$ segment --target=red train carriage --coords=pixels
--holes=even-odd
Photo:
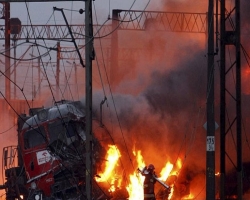
[[[86,199],[85,194],[85,176],[86,172],[85,161],[85,143],[86,139],[85,130],[85,115],[83,105],[78,101],[76,102],[63,101],[56,103],[52,108],[39,108],[30,110],[30,116],[20,115],[18,122],[18,148],[8,147],[4,149],[5,171],[6,183],[1,187],[6,189],[6,200],[23,199]],[[100,164],[98,158],[105,153],[97,139],[94,139],[93,154],[99,156],[93,158],[96,167]],[[104,188],[101,189],[94,184],[93,195],[97,198],[101,195],[105,200],[109,194]],[[7,164],[14,161],[14,149],[18,157],[18,162],[17,166]]]

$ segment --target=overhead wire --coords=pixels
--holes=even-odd
[[[67,80],[66,80],[66,82],[69,82]],[[67,83],[66,83],[66,84],[67,84]]]
[[[113,100],[114,100],[114,99],[113,98]],[[119,124],[120,124],[120,123],[119,122]]]
[[[139,15],[136,17],[130,20],[126,21],[124,20],[129,12],[130,12],[136,0],[134,2],[128,11],[127,10],[123,18],[124,19],[116,19],[112,18],[112,20],[119,21],[118,25],[111,31],[108,34],[97,37],[96,38],[97,33],[101,30],[102,26],[104,26],[104,24],[105,24],[110,20],[108,19],[103,23],[99,29],[95,35],[94,33],[94,38],[98,39],[103,38],[104,38],[110,35],[117,30],[118,30],[118,29],[123,22],[130,22],[134,21],[140,17],[146,9],[151,1],[152,0],[148,0],[147,4],[146,5]]]
[[[55,103],[55,97],[52,90],[51,84],[48,78],[47,72],[44,70],[46,77],[46,78],[48,82],[51,93],[54,101]],[[29,18],[31,24],[32,24],[31,21],[28,9],[27,11]],[[40,54],[40,52],[39,48],[37,49],[39,54]],[[42,62],[43,69],[44,69],[44,63]],[[42,59],[40,60],[42,61]],[[27,7],[27,4],[26,5]]]
[[[107,34],[99,37],[98,38],[108,37],[107,36],[112,34],[115,30],[117,30],[122,22],[131,22],[135,20],[141,16],[143,12],[144,11],[145,11],[151,0],[148,0],[147,4],[146,5],[142,11],[140,15],[133,19],[127,21],[123,20],[128,15],[126,14],[125,14],[122,20],[118,20],[120,22],[114,30]],[[106,22],[110,20],[110,19],[109,19],[105,21],[98,30],[95,34],[94,36],[95,38],[95,36],[102,28],[106,23]],[[134,1],[127,12],[128,14],[132,8],[136,1],[137,0],[134,0]],[[46,22],[48,23],[48,21],[52,18],[50,17],[54,16],[54,11],[49,18],[50,19]],[[50,48],[47,49],[55,50],[56,49]],[[67,40],[65,41],[63,42],[70,42]],[[113,20],[117,20],[118,19],[111,19]],[[85,43],[85,45],[80,48],[82,48],[86,45]],[[83,34],[75,33],[81,35]],[[34,38],[36,41],[36,36]],[[32,24],[29,25],[33,26]],[[37,41],[36,44],[38,45]],[[10,58],[14,59],[13,57]],[[26,16],[29,17],[29,15]],[[4,54],[2,53],[0,53],[0,54]],[[20,43],[19,45],[21,45]],[[40,46],[42,46],[41,44]],[[46,46],[45,48],[47,48]],[[66,50],[65,52],[67,52]],[[28,58],[27,60],[29,60]],[[34,34],[34,31],[33,32]]]
[[[99,38],[97,39],[99,39],[103,37],[99,37],[95,36],[95,39]],[[194,135],[196,131],[195,129],[195,127],[192,135]],[[194,138],[195,139],[194,137],[191,142],[191,143],[194,142]],[[199,116],[200,114],[198,114],[198,119],[200,119]],[[112,91],[110,91],[111,95],[112,97]],[[190,152],[191,148],[191,146],[189,150]],[[200,109],[199,108],[199,113],[200,113]],[[115,107],[115,104],[113,101],[114,105]],[[119,119],[117,116],[118,120],[119,122]],[[125,20],[121,21],[123,20],[120,21],[122,22]],[[197,127],[197,125],[194,126]],[[104,65],[104,67],[105,67],[105,66]],[[108,76],[107,75],[107,77],[108,77]],[[109,81],[108,80],[108,82],[109,82]],[[109,86],[109,88],[110,88],[110,87]],[[114,100],[114,99],[113,98],[113,100]],[[116,109],[115,108],[115,110],[116,110]],[[117,113],[117,112],[116,111],[116,113]],[[192,147],[192,144],[191,145]],[[187,152],[187,154],[188,154],[188,153]],[[187,155],[186,154],[186,156],[187,156]],[[177,160],[176,159],[176,161],[177,161]]]
[[[111,86],[109,82],[108,75],[107,77],[107,72],[105,69],[106,74],[106,76],[109,88],[110,94],[111,94],[112,102],[114,106],[116,117],[117,118],[119,127],[123,138],[127,153],[129,156],[129,160],[131,164],[133,167],[134,169],[134,166],[131,158],[129,152],[127,145],[125,141],[125,138],[121,127],[121,123],[118,116],[117,107],[116,109],[114,98],[112,93]],[[117,30],[122,22],[122,19],[121,21],[113,31],[108,34],[104,36],[105,37],[109,35],[110,34],[111,34],[116,30]],[[149,4],[149,2],[152,0],[149,0],[144,9],[145,10]],[[135,0],[131,6],[129,10],[131,9],[136,1],[137,0]],[[102,37],[96,37],[96,39],[99,38],[97,39],[104,38]],[[99,31],[98,31],[97,31],[95,35],[97,35]],[[102,28],[98,29],[100,30]],[[103,67],[105,68],[105,66]],[[125,19],[125,16],[124,17]],[[103,24],[104,26],[104,23]]]
[[[62,92],[62,96],[64,96],[65,92],[68,90],[70,94],[72,100],[74,100],[74,97],[71,89],[70,82],[71,77],[73,69],[73,67],[71,67],[70,71],[68,76],[67,77],[66,69],[64,63],[65,62],[61,62],[63,63],[64,72],[65,76],[65,86],[63,91]],[[66,99],[68,99],[67,97]]]
[[[185,153],[184,158],[182,161],[182,165],[180,169],[178,169],[177,173],[177,177],[176,182],[179,178],[178,175],[180,174],[187,160],[187,158],[191,152],[192,149],[195,141],[195,137],[197,132],[197,127],[204,121],[206,112],[203,113],[203,116],[201,116],[202,112],[202,105],[200,105],[198,109],[197,117],[195,118],[195,122],[192,130],[189,142],[188,148],[185,147]],[[212,66],[213,70],[210,71],[210,75],[209,73],[208,75],[207,91],[206,100],[207,103],[208,95],[211,91],[214,79],[214,63]],[[178,152],[176,156],[175,163],[174,161],[173,165],[174,167],[177,163],[182,149],[184,145],[186,145],[188,129],[186,127],[185,136],[182,141]],[[200,68],[199,77],[200,77],[199,83],[202,81],[202,74],[204,71],[204,70],[201,66]],[[211,26],[213,26],[213,24],[208,24],[208,35],[210,31],[211,33]],[[204,186],[198,194],[197,194],[195,199],[196,199],[205,187],[205,183],[204,182]],[[201,91],[201,84],[197,84],[198,88],[197,91]],[[194,103],[193,106],[195,110],[195,103]],[[205,108],[207,104],[206,102],[205,106]],[[213,20],[209,20],[207,21],[211,21]],[[205,58],[207,58],[206,55]]]
[[[13,125],[13,126],[1,132],[0,133],[1,134],[7,133],[7,132],[16,126],[16,124]]]
[[[97,37],[95,38],[97,39],[106,37],[110,35],[119,28],[120,24],[123,22],[131,22],[135,20],[142,15],[143,12],[146,8],[150,2],[150,0],[149,0],[146,6],[140,15],[133,19],[127,21],[123,20],[117,20],[120,22],[116,28],[109,33],[105,35]],[[96,34],[97,36],[97,34],[102,28],[106,23],[106,22],[110,20],[111,19],[109,19],[105,21],[97,31],[94,35],[94,38]],[[52,50],[56,50],[53,48],[44,46],[44,48],[46,48]],[[58,41],[71,42],[67,40],[63,40],[63,38],[60,40]],[[71,51],[63,51],[66,52],[74,52],[77,50],[73,50]],[[78,34],[84,36],[84,35],[79,33],[73,32],[74,34]],[[36,42],[35,44],[41,46],[43,45],[41,45]],[[86,44],[79,48],[82,49]],[[33,60],[31,59],[22,59],[25,60]],[[14,57],[10,57],[11,59],[15,59]],[[1,54],[5,56],[5,54],[1,53],[0,54]],[[128,12],[131,10],[126,11]],[[50,17],[51,19],[52,14]],[[125,14],[124,19],[126,16]],[[113,18],[112,20],[114,20]],[[21,45],[20,43],[19,45]]]
[[[15,109],[5,97],[1,91],[0,92],[0,93],[5,100],[11,108],[16,114],[16,115],[20,117],[21,120],[23,118],[21,117],[20,116],[16,110]],[[65,169],[67,169],[66,165],[65,167],[64,165]],[[24,123],[27,123],[25,120]],[[62,115],[61,118],[62,120]],[[29,123],[28,125],[30,126]],[[59,113],[60,113],[60,112],[59,111]],[[36,122],[36,119],[35,120]],[[38,125],[38,124],[37,123],[37,125]],[[46,139],[46,141],[47,141],[47,140]]]
[[[231,129],[231,125],[228,130],[227,129],[226,132],[227,134],[227,131],[230,131],[232,140],[233,140],[233,142],[235,150],[237,149],[237,147],[233,133],[233,130]],[[226,110],[226,115],[229,126],[230,124],[232,125],[235,121],[236,119],[236,117],[233,121],[233,123],[230,119],[230,117],[227,107]],[[230,51],[228,46],[228,54],[231,65],[232,67],[235,63],[233,64],[231,56],[231,52]],[[234,75],[233,68],[229,68],[230,71],[231,69],[231,73],[233,78],[234,85],[236,85],[236,81]],[[234,98],[232,94],[231,94],[229,90],[226,89],[226,91],[230,96]]]
[[[100,69],[100,66],[98,61],[98,57],[96,54],[96,61],[98,69],[98,71],[101,82],[104,95],[105,99],[107,97],[104,85],[103,80]],[[106,72],[106,68],[105,65],[103,52],[101,39],[99,39],[100,44],[101,48],[101,51],[102,61]],[[109,135],[111,138],[113,142],[116,147],[116,151],[118,151],[117,146],[115,143],[114,139],[110,133]],[[130,158],[130,156],[128,150],[127,145],[125,141],[126,140],[124,140],[126,148],[127,153]],[[125,169],[125,167],[121,159],[119,158],[122,168]],[[97,17],[95,5],[93,2],[94,8],[94,10],[96,19],[97,21]],[[106,101],[107,105],[108,107],[108,101]],[[127,180],[127,175],[126,177],[126,182]],[[131,157],[130,160],[132,160]],[[107,78],[108,80],[108,77]]]
[[[27,78],[28,78],[28,74],[30,67],[30,62],[28,68],[29,69],[27,69],[23,83],[22,88],[23,90],[24,88],[26,85],[25,86],[26,82]],[[31,68],[33,68],[32,66]],[[32,84],[32,86],[33,86],[33,85]]]
[[[21,89],[15,82],[14,85],[16,85],[23,93],[23,89]],[[18,114],[12,106],[10,104],[11,108],[16,112],[17,116]],[[2,93],[0,94],[3,95]],[[9,103],[7,100],[6,101]],[[45,69],[45,71],[46,71],[46,70]],[[25,94],[24,95],[25,97]],[[4,97],[5,96],[3,96],[3,97]]]
[[[232,2],[231,0],[230,13],[226,8],[226,13],[224,14],[227,14],[226,19],[228,19],[229,22],[231,26],[234,31],[236,30],[236,28],[234,24],[234,22],[231,16],[234,10],[235,10],[235,5],[233,9],[232,8]],[[241,118],[241,124],[242,122],[243,129],[245,136],[245,143],[250,150],[250,146],[247,133],[246,134],[245,124],[243,120]],[[246,60],[248,66],[250,67],[248,59],[249,59],[249,55],[248,55],[246,50],[244,48],[242,44],[240,44],[240,47]],[[231,136],[233,140],[235,148],[236,148],[236,143],[234,138],[233,135],[231,128],[232,123],[237,119],[235,118],[233,122],[228,122],[230,126],[229,129],[230,127],[231,132]],[[226,153],[226,155],[236,170],[237,166],[234,163],[230,156]],[[246,173],[246,170],[243,166],[243,173]],[[229,118],[228,110],[226,110],[227,117]],[[235,99],[229,91],[228,92],[230,96]],[[229,57],[231,62],[231,57],[229,52]],[[234,79],[234,83],[236,87],[236,83]],[[247,181],[249,182],[248,178]],[[232,61],[231,64],[232,66]]]
[[[230,71],[229,70],[231,70],[233,78],[234,85],[236,85],[235,76],[234,78],[234,73],[232,72],[233,70],[232,68],[235,63],[233,65],[232,61],[229,46],[227,49],[229,58],[231,65],[231,67],[227,70],[228,71],[222,72],[226,74]],[[233,29],[234,30],[235,30],[235,26],[231,17],[231,15],[233,11],[234,10],[229,11],[225,8],[226,13],[224,13],[228,15],[225,18],[226,20],[227,18],[230,24]],[[233,134],[233,132],[230,125],[227,131],[226,129],[226,133],[227,135],[228,131],[230,131],[234,146],[235,150],[236,148],[236,144]],[[228,108],[226,108],[225,113],[226,111],[225,115],[226,113],[226,118],[228,122],[229,126],[231,123],[231,125],[235,122],[231,122],[228,110]],[[234,166],[235,167],[236,167],[232,160],[226,152],[226,155],[230,161]],[[231,94],[229,90],[226,89],[225,92],[226,92],[233,98],[234,98],[232,94]],[[235,119],[232,121],[235,121],[236,117]],[[221,39],[219,38],[218,38],[219,40]]]
[[[23,123],[28,125],[29,126],[30,126],[20,115],[11,104],[6,98],[2,92],[0,91],[1,96],[3,97],[5,101],[15,113],[22,121],[23,119]],[[26,102],[29,108],[30,108],[30,105],[26,97],[26,96],[23,91],[23,87],[22,89],[14,82],[8,77],[0,71],[0,73],[2,73],[5,77],[6,78],[11,82],[22,92]],[[40,134],[44,137],[44,135],[40,133],[42,132],[40,131],[37,132]],[[35,121],[37,124],[36,118]],[[44,138],[45,140],[46,142],[46,138]]]
[[[116,114],[116,118],[117,117],[120,129],[120,130],[122,133],[123,138],[127,153],[128,153],[129,157],[129,159],[133,167],[134,168],[132,160],[129,154],[128,148],[126,143],[124,139],[125,139],[122,131],[121,126],[117,112],[113,96],[111,90],[110,84],[107,85],[109,85],[109,89],[111,94],[114,106]],[[105,70],[107,79],[108,81],[108,78],[106,70]],[[95,35],[97,35],[99,32],[98,30]],[[135,0],[131,7],[132,9],[132,7],[135,2]],[[107,21],[103,23],[103,25],[108,21],[106,20]],[[102,37],[96,37],[99,39]],[[89,43],[91,40],[90,38]],[[102,28],[98,29],[100,30]],[[113,30],[114,31],[117,29]],[[149,1],[150,3],[150,0]],[[95,36],[94,37],[95,39]],[[86,43],[85,44],[86,46]],[[105,68],[105,65],[104,66]],[[108,82],[109,84],[109,81]]]
[[[70,82],[70,78],[72,73],[73,67],[72,67],[70,71],[69,76],[67,76],[66,69],[64,62],[63,63],[62,61],[65,75],[65,87],[62,91],[60,88],[61,94],[63,97],[65,93],[68,90],[70,94],[72,100],[74,100],[74,97],[71,89]],[[62,51],[60,48],[60,53],[63,52],[68,52],[66,53],[73,52],[77,52],[78,50],[76,49],[72,51]],[[55,16],[54,17],[54,21],[56,25],[56,23]],[[80,50],[82,47],[83,49],[83,45],[81,48],[77,48]],[[71,13],[72,15],[72,11],[73,11],[71,8]],[[65,10],[64,8],[63,10]],[[80,41],[79,42],[80,44]],[[79,47],[79,44],[78,45]]]
[[[74,80],[74,84],[73,84],[75,89],[75,93],[74,94],[77,95],[77,99],[80,99],[80,93],[79,89],[78,76],[77,69],[77,65],[74,60],[73,63],[65,61],[71,65],[71,68],[69,77],[72,75],[70,74],[74,74],[72,72],[73,68],[75,70],[74,75],[75,75]],[[73,93],[71,91],[72,95],[71,94],[72,98],[73,100],[74,98],[74,97]],[[66,87],[63,93],[65,93]],[[66,69],[65,71],[66,74]],[[66,66],[64,67],[66,68]],[[68,79],[69,81],[69,78]]]
[[[182,161],[182,165],[180,169],[177,172],[177,177],[176,182],[179,178],[178,175],[180,174],[182,170],[186,163],[188,157],[194,145],[196,133],[197,133],[197,129],[201,124],[204,120],[205,116],[205,111],[201,116],[203,107],[201,104],[198,109],[199,110],[194,112],[198,112],[196,118],[195,116],[194,124],[192,129],[190,138],[188,148],[185,147],[185,151],[184,158]],[[187,127],[185,132],[185,136],[182,141],[178,152],[176,156],[175,162],[173,162],[173,166],[176,166],[177,163],[184,145],[186,145],[187,137],[187,133],[189,133],[188,126]],[[199,73],[200,80],[197,80],[197,82],[201,83],[202,79],[202,75],[204,71],[204,70],[201,66],[198,75]],[[213,70],[211,70],[211,74],[209,76],[210,78],[208,84],[208,88],[209,88],[207,92],[211,89],[211,83],[212,85],[211,79],[213,76]],[[196,91],[201,91],[201,84],[197,84],[198,88]],[[195,110],[196,104],[195,102],[193,105],[193,109]],[[187,122],[190,123],[190,121]]]
[[[55,45],[51,48],[52,47],[48,48],[46,44],[45,42],[45,46],[42,47],[49,49],[54,50],[58,53],[58,50],[57,45]],[[47,23],[51,20],[52,16],[54,17],[54,22],[56,23],[54,12],[54,11],[53,9],[53,13],[50,17]],[[51,68],[54,75],[55,79],[57,79],[57,76],[53,69],[53,67]],[[57,88],[60,92],[62,95],[62,91],[59,84],[57,87],[56,85]],[[60,40],[58,41],[62,41],[63,40],[65,42],[63,39],[63,38]],[[59,53],[63,52],[62,50],[61,52],[61,48]],[[70,41],[65,41],[68,42],[72,42]],[[59,34],[58,32],[57,34]],[[40,46],[42,46],[41,44]],[[75,49],[74,51],[76,51]],[[59,80],[59,77],[58,78]]]
[[[106,73],[106,77],[108,82],[110,94],[111,94],[113,103],[115,109],[116,117],[118,121],[119,127],[122,135],[123,141],[124,142],[127,154],[129,156],[129,160],[133,168],[135,169],[132,159],[130,156],[126,141],[125,142],[125,138],[122,130],[120,121],[118,115],[116,108],[114,99],[112,93],[111,86],[110,86],[108,78],[107,73]],[[113,28],[113,31],[106,35],[101,37],[93,37],[95,38],[102,39],[100,38],[106,37],[111,34],[116,30],[117,30],[118,27],[119,29],[120,24],[124,21],[121,20],[117,27],[114,30]],[[149,0],[145,7],[144,6],[144,10],[146,9],[149,4],[150,0]],[[136,1],[137,0],[135,0],[131,6],[129,10],[132,8]],[[95,35],[100,33],[99,32],[99,31],[97,31]],[[105,64],[104,67],[105,69]],[[106,72],[106,70],[104,71]]]
[[[63,92],[62,90],[62,94],[63,94],[68,90],[70,93],[72,99],[74,99],[71,88],[69,81],[70,81],[70,77],[69,76],[68,78],[65,72],[65,79],[66,82],[65,87]],[[74,48],[76,49],[72,51],[64,51],[60,50],[60,54],[62,52],[68,52],[66,53],[73,52],[77,52],[85,46],[80,47],[82,48],[76,48],[78,49]],[[71,76],[72,72],[72,67],[70,72],[69,75],[70,76]],[[64,71],[66,72],[66,70],[65,65],[64,67]],[[71,43],[73,40],[75,41],[75,39],[74,39],[72,39]],[[80,40],[77,41],[80,43]],[[70,36],[74,37],[73,35]],[[72,27],[67,27],[70,28]],[[63,8],[62,10],[64,10]],[[80,56],[79,54],[78,56]],[[80,57],[79,59],[81,59]],[[63,64],[64,65],[64,61]],[[79,44],[78,45],[79,47]]]
[[[55,97],[53,93],[51,84],[49,79],[48,78],[47,71],[46,73],[45,69],[42,57],[41,56],[41,60],[40,60],[42,64],[43,70],[44,68],[44,72],[46,76],[47,82],[48,82],[51,94],[54,101],[55,103]],[[27,5],[27,3],[25,3],[27,11],[27,15],[28,14],[31,26],[31,28],[32,26],[33,28],[31,19]],[[32,29],[34,37],[35,42],[36,44],[36,38],[34,30]],[[37,50],[39,54],[40,57],[41,55],[40,50],[37,46]]]

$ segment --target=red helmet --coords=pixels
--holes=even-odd
[[[149,164],[148,169],[148,170],[152,170],[152,172],[155,168],[153,164]]]

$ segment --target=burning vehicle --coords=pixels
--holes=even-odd
[[[26,199],[24,200],[39,199],[81,199],[86,200],[86,141],[85,128],[86,122],[83,104],[79,101],[66,101],[62,100],[51,107],[47,108],[42,107],[30,109],[29,114],[21,114],[18,118],[18,145],[4,147],[3,152],[3,164],[2,168],[5,179],[0,188],[5,190],[6,200]],[[139,200],[143,199],[143,177],[136,169],[127,176],[128,171],[126,171],[119,165],[122,154],[119,150],[119,146],[113,145],[105,139],[109,134],[105,128],[98,129],[94,128],[93,149],[93,179],[92,194],[94,199],[103,200]],[[159,183],[156,189],[156,196],[158,200],[179,199],[190,195],[189,182],[185,182],[186,177],[181,178],[178,172],[182,167],[181,160],[178,160],[177,165],[173,165],[169,161],[159,174]],[[141,169],[146,165],[140,150],[133,152],[137,167]],[[93,127],[99,127],[99,121],[93,121]],[[166,184],[170,186],[170,190],[163,187]]]
[[[18,145],[5,147],[3,150],[3,170],[5,174],[5,183],[1,185],[1,189],[5,189],[6,195],[6,200],[23,199],[86,199],[85,178],[86,171],[85,144],[86,140],[85,129],[85,117],[84,108],[80,101],[61,101],[55,103],[54,107],[46,108],[38,108],[30,109],[29,116],[25,114],[21,114],[18,119]],[[95,164],[93,170],[94,174],[101,161],[101,158],[105,152],[98,139],[93,138],[93,159]],[[110,195],[109,191],[102,187],[102,188],[95,182],[93,185],[93,196],[97,199],[109,199]]]

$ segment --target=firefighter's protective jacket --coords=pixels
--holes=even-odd
[[[142,175],[145,176],[144,185],[143,183],[144,193],[144,198],[153,198],[155,197],[154,192],[154,186],[156,182],[156,179],[155,181],[154,176],[156,177],[155,173],[147,170],[144,168],[142,171]]]

